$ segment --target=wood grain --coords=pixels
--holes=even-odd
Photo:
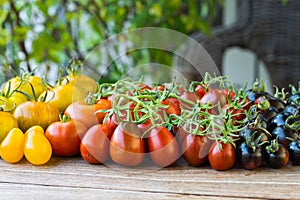
[[[250,199],[300,199],[300,167],[288,165],[286,168],[278,170],[263,167],[259,170],[251,171],[235,168],[225,172],[216,171],[207,166],[197,168],[184,165],[180,161],[171,167],[160,169],[147,167],[135,168],[127,168],[112,164],[107,166],[105,165],[90,165],[80,158],[59,158],[53,157],[50,162],[42,166],[34,166],[30,164],[24,159],[17,164],[9,164],[0,159],[0,191],[1,197],[6,197],[10,199],[17,196],[24,197],[33,197],[36,193],[39,197],[55,199],[72,198],[79,199],[84,197],[95,198],[101,197],[119,199],[123,197],[127,199],[195,199],[199,198],[210,199],[239,199],[243,198]]]

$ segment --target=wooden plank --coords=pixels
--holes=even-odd
[[[4,184],[19,185],[45,186],[57,188],[78,188],[105,191],[119,191],[135,193],[164,194],[168,194],[181,196],[190,195],[197,197],[202,196],[210,197],[247,198],[289,199],[300,199],[300,167],[290,166],[279,170],[264,168],[255,171],[251,171],[235,168],[231,170],[222,172],[216,171],[207,166],[196,168],[179,164],[164,169],[142,168],[126,168],[115,165],[108,166],[100,165],[90,165],[80,158],[52,158],[48,164],[41,166],[34,166],[28,163],[24,160],[17,164],[8,164],[1,160],[0,165],[1,176],[0,177],[0,183]]]

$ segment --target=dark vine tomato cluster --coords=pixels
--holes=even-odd
[[[279,168],[286,165],[289,159],[295,164],[299,163],[299,143],[294,133],[298,131],[298,107],[296,98],[292,101],[292,96],[287,100],[282,100],[263,91],[263,84],[255,83],[251,90],[234,88],[225,77],[213,77],[207,74],[201,82],[192,82],[187,85],[180,84],[175,80],[170,83],[148,85],[141,81],[133,81],[129,79],[124,79],[112,84],[100,84],[96,99],[111,103],[107,103],[111,106],[103,106],[97,109],[93,108],[97,116],[102,115],[101,120],[91,126],[81,141],[80,150],[82,157],[88,162],[94,164],[106,163],[109,159],[118,164],[128,166],[138,166],[144,162],[145,155],[149,155],[153,163],[161,167],[167,167],[177,161],[181,155],[190,166],[199,166],[209,163],[215,170],[228,170],[238,163],[246,169],[254,169],[262,165],[265,161],[270,167]],[[283,124],[275,126],[277,115],[292,111],[292,114],[283,118]],[[291,135],[275,135],[287,130],[292,131]],[[285,93],[281,92],[281,98],[285,97]],[[283,162],[278,164],[280,157]],[[287,106],[294,106],[295,110]],[[294,155],[288,157],[284,154]]]

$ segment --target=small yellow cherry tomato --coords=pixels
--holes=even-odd
[[[50,143],[44,134],[44,129],[40,126],[34,126],[32,127],[26,131],[25,135],[24,150],[24,154],[26,158],[31,164],[36,165],[41,165],[46,163],[50,160],[52,153],[52,148]]]
[[[0,155],[2,159],[9,163],[16,163],[20,161],[23,158],[24,154],[24,141],[25,137],[22,131],[18,128],[13,128],[7,135],[1,143],[0,146]]]

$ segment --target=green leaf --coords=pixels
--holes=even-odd
[[[0,10],[0,25],[4,22],[7,17],[8,13],[8,11],[1,9]]]
[[[11,37],[9,33],[6,29],[0,29],[0,46],[4,46],[8,44],[8,43],[11,39]]]

